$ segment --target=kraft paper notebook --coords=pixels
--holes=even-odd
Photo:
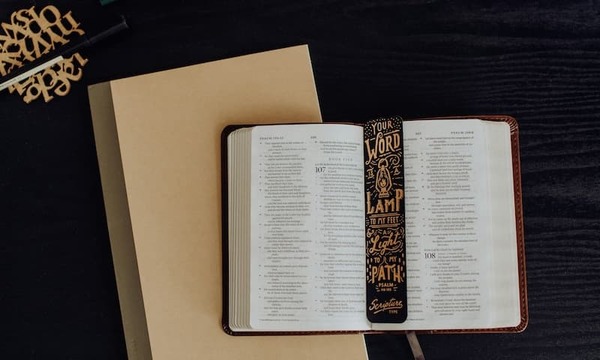
[[[219,61],[98,84],[89,88],[90,102],[120,303],[129,359],[332,359],[364,359],[366,355],[362,335],[257,337],[230,337],[221,328],[222,299],[221,294],[221,190],[220,133],[230,123],[320,122],[320,113],[307,46],[299,46],[280,50]]]

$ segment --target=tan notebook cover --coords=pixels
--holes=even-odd
[[[360,359],[366,358],[362,335],[316,336],[234,337],[226,335],[221,326],[221,214],[220,133],[230,123],[320,122],[320,113],[307,46],[290,48],[166,71],[94,85],[89,88],[90,102],[117,283],[129,359]]]

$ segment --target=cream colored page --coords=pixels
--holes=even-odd
[[[251,310],[251,324],[254,329],[283,330],[351,330],[368,329],[364,305],[365,294],[364,275],[365,262],[364,237],[364,197],[362,127],[343,125],[303,125],[291,126],[256,127],[253,131],[252,173]]]
[[[404,124],[406,213],[408,312],[408,320],[398,327],[404,329],[438,329],[487,327],[489,323],[490,276],[489,259],[490,236],[489,231],[490,212],[488,183],[485,160],[486,151],[485,132],[481,122],[470,120],[449,121],[411,121]],[[397,327],[377,324],[377,328],[392,328]]]
[[[247,188],[250,182],[250,145],[251,128],[245,128],[232,132],[227,139],[228,153],[228,216],[228,231],[229,277],[228,281],[229,285],[229,311],[228,315],[229,327],[234,331],[249,328],[248,317],[249,311],[248,307],[249,265],[249,243],[247,237],[250,231],[249,211],[250,193]]]
[[[494,255],[491,262],[492,272],[491,282],[493,289],[490,304],[493,309],[490,321],[495,327],[515,327],[521,322],[520,310],[518,262],[517,255],[516,230],[514,191],[512,173],[513,169],[512,164],[511,141],[509,124],[502,122],[489,122],[486,127],[488,134],[488,140],[487,144],[490,160],[488,168],[491,174],[489,180],[492,209],[492,216],[491,231]]]

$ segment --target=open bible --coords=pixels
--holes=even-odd
[[[519,332],[527,326],[527,311],[517,123],[513,118],[501,116],[482,117],[404,121],[400,140],[389,136],[379,145],[368,140],[390,135],[389,129],[347,124],[305,124],[226,128],[223,133],[223,326],[226,332],[236,335],[291,333],[397,331],[444,332]],[[381,176],[372,171],[379,149],[386,151],[401,143],[403,186],[396,189],[373,183]],[[373,225],[377,224],[379,212],[387,215],[379,224],[391,222],[400,227],[401,239],[383,238],[373,242]],[[376,202],[371,193],[388,191],[386,201]],[[389,290],[401,292],[380,302],[377,297]],[[372,315],[382,313],[399,314],[397,321]],[[391,249],[399,256],[370,257]],[[390,164],[378,162],[378,166],[386,171]]]

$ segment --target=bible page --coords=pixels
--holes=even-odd
[[[494,266],[502,263],[513,264],[512,260],[501,260],[494,257],[497,246],[508,246],[509,250],[501,253],[510,259],[516,258],[516,236],[497,240],[498,226],[514,228],[514,203],[507,201],[492,204],[491,195],[498,197],[497,190],[503,190],[501,196],[510,199],[513,192],[505,192],[507,182],[512,182],[512,172],[506,172],[510,159],[510,145],[499,152],[497,142],[505,142],[509,134],[493,132],[495,137],[489,137],[488,122],[475,120],[421,120],[404,122],[405,166],[408,320],[403,324],[393,325],[374,324],[374,328],[382,330],[432,330],[489,328],[504,324],[497,314],[502,313],[502,304],[495,300],[502,289],[498,284],[504,280],[504,288],[519,289],[512,276],[499,276]],[[513,268],[499,269],[516,275],[516,260]],[[502,216],[503,224],[494,223],[492,216]],[[493,172],[499,165],[503,169],[498,173]],[[491,157],[490,149],[495,152]]]
[[[252,130],[251,258],[250,295],[250,321],[252,329],[290,331],[365,330],[369,328],[365,315],[365,278],[363,144],[362,128],[358,126],[331,124],[318,125],[260,126]]]

